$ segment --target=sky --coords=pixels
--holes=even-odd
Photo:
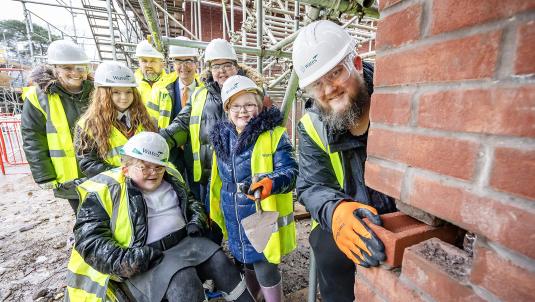
[[[53,25],[67,33],[74,34],[71,14],[65,8],[42,5],[38,4],[26,3],[26,8],[30,11],[49,22]],[[22,3],[18,1],[8,0],[0,0],[1,4],[0,16],[0,20],[13,19],[24,21]],[[78,36],[82,36],[91,37],[91,32],[85,14],[81,11],[77,11],[83,14],[77,14],[75,18],[75,25]],[[88,56],[93,59],[98,59],[93,40],[85,39],[79,39],[77,43],[81,44],[86,51]],[[70,1],[74,7],[83,7],[80,0],[31,0],[35,2],[59,4],[62,2],[69,4]],[[41,26],[47,28],[46,23],[38,18],[32,15],[32,22]],[[58,31],[52,28],[52,34],[61,35]]]

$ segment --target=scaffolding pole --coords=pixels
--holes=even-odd
[[[113,60],[117,60],[116,48],[115,39],[115,35],[113,23],[112,12],[112,7],[111,0],[108,0],[106,1],[108,13],[108,18],[110,34],[111,43],[112,53]]]
[[[262,0],[256,0],[256,4],[257,32],[257,47],[262,50],[263,28],[263,9]],[[263,74],[263,70],[262,65],[263,56],[261,52],[257,59],[257,69],[260,74]]]
[[[32,43],[31,32],[31,22],[28,10],[27,9],[24,1],[22,1],[22,4],[23,10],[26,26],[26,33],[29,45],[30,55],[30,60],[33,64],[34,58],[34,52]]]

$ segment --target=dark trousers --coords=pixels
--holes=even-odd
[[[214,222],[210,220],[210,223],[209,230],[207,230],[207,234],[204,236],[211,240],[215,243],[221,246],[223,238],[223,234],[221,228]],[[209,203],[210,203],[209,198],[209,186],[207,185],[199,184],[200,189],[201,203],[204,205],[206,213],[209,215],[210,214]]]
[[[68,201],[70,205],[74,212],[74,213],[76,217],[78,207],[80,202],[80,200],[78,199],[68,199]]]
[[[166,297],[169,302],[180,301],[204,301],[204,291],[202,285],[202,280],[212,279],[219,290],[229,293],[241,282],[239,270],[231,263],[222,250],[221,249],[206,261],[196,267],[189,267],[181,270],[175,274],[171,280],[166,293]],[[236,301],[254,301],[246,289],[241,296]]]
[[[350,260],[338,249],[331,233],[324,230],[318,225],[311,233],[309,239],[310,244],[313,250],[317,266],[317,271],[318,279],[322,301],[327,302],[353,302],[355,298],[353,293],[356,268],[354,263]]]

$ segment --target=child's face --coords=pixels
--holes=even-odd
[[[112,101],[114,105],[114,106],[118,111],[123,112],[127,110],[130,106],[132,103],[134,99],[134,95],[133,88],[129,87],[113,87],[111,91],[112,97]]]
[[[228,107],[229,115],[230,120],[235,126],[238,132],[241,132],[252,118],[256,117],[258,114],[260,109],[257,102],[255,93],[245,93],[235,97],[231,102]]]
[[[139,160],[127,166],[123,166],[123,172],[127,177],[131,178],[138,188],[144,191],[150,192],[154,191],[159,187],[162,182],[165,170],[165,166],[158,165],[148,162]]]

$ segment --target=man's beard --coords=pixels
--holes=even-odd
[[[160,76],[160,74],[159,73],[151,72],[147,72],[145,73],[144,74],[144,78],[149,81],[152,82],[154,82],[158,80]]]
[[[370,97],[365,83],[363,79],[359,77],[358,82],[359,87],[357,95],[350,99],[350,106],[341,112],[335,112],[328,106],[324,107],[318,102],[317,106],[320,112],[322,119],[329,129],[331,130],[340,132],[349,130],[358,125],[364,109],[370,102]]]

